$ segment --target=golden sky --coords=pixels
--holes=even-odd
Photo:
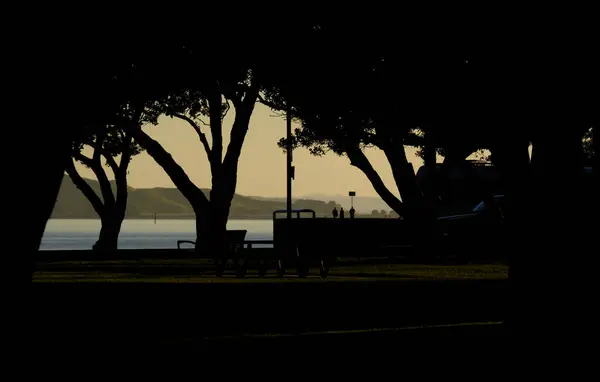
[[[253,114],[240,159],[239,165],[237,194],[253,196],[282,197],[286,195],[285,173],[286,169],[285,154],[277,145],[278,140],[285,135],[285,120],[261,104],[257,104]],[[336,195],[347,195],[349,190],[355,190],[358,196],[373,196],[377,195],[363,173],[351,165],[346,157],[339,157],[334,154],[328,154],[322,157],[314,157],[305,149],[294,150],[294,164],[296,168],[296,178],[293,182],[293,197],[315,194]],[[164,147],[184,169],[193,182],[201,188],[210,188],[210,171],[204,150],[196,134],[187,122],[162,116],[157,126],[147,126],[143,129]],[[165,187],[175,187],[166,174],[146,153],[134,157],[130,165],[128,182],[130,186],[136,188]],[[398,195],[389,166],[382,152],[376,149],[369,149],[366,153],[386,184],[394,194]],[[224,148],[228,143],[229,133],[235,112],[232,107],[224,122]],[[414,155],[414,149],[407,148],[409,159],[417,170],[423,162]],[[82,166],[77,166],[82,176],[95,179],[92,172]],[[208,127],[201,126],[208,137],[210,142],[210,132]]]

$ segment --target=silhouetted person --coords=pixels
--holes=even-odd
[[[332,215],[335,220],[338,216],[338,212],[335,206],[332,212]]]
[[[341,207],[340,210],[340,219],[344,219],[344,215],[345,213],[343,207]]]
[[[355,215],[355,210],[352,206],[350,210],[349,209],[350,219],[354,219]]]

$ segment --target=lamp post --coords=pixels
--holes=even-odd
[[[286,114],[286,148],[287,168],[286,172],[287,188],[287,215],[288,223],[291,219],[292,213],[292,180],[294,176],[293,172],[292,159],[293,161],[292,154],[291,127],[291,119],[290,108],[288,107]]]

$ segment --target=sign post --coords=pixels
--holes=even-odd
[[[349,191],[349,195],[351,199],[351,208],[353,208],[353,199],[355,195],[356,197],[356,192],[354,191]]]

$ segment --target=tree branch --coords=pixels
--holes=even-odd
[[[230,135],[230,142],[223,162],[226,167],[237,169],[237,164],[249,125],[251,116],[253,112],[256,102],[256,100],[259,95],[260,86],[257,80],[253,80],[252,84],[247,90],[246,95],[241,103],[237,105],[234,103],[236,110],[235,118]]]
[[[116,213],[122,215],[121,218],[124,218],[126,210],[128,196],[127,181],[127,170],[131,160],[133,137],[128,137],[123,144],[125,145],[122,151],[120,163],[116,168],[115,174],[116,192]]]
[[[115,202],[115,197],[113,193],[112,188],[105,171],[103,166],[99,163],[94,163],[92,169],[96,176],[98,180],[101,189],[103,200],[105,205],[113,205]]]
[[[153,139],[140,128],[133,128],[130,132],[138,144],[162,167],[173,182],[183,195],[190,203],[196,212],[197,207],[208,212],[209,202],[202,190],[195,185],[189,178],[183,169],[161,145],[157,141]]]
[[[221,121],[223,121],[228,113],[231,107],[231,105],[229,99],[226,99],[226,107],[222,114]]]
[[[69,160],[65,170],[74,184],[83,194],[91,204],[97,214],[102,218],[104,211],[104,206],[101,200],[91,187],[80,175],[75,168],[73,160]]]
[[[408,161],[404,145],[404,139],[408,132],[405,132],[399,129],[393,129],[389,123],[389,119],[383,119],[375,128],[375,132],[378,137],[377,145],[384,153],[390,165],[395,182],[402,199],[404,205],[416,209],[420,207],[422,200],[422,195],[417,185],[415,174],[412,164]]]
[[[209,112],[210,124],[213,146],[213,151],[209,158],[211,166],[212,174],[214,177],[219,170],[218,166],[221,165],[223,157],[223,148],[222,125],[222,101],[220,92],[214,92],[210,94],[209,103]]]
[[[133,137],[124,134],[124,139],[126,143],[124,143],[124,148],[123,148],[121,157],[119,165],[119,169],[120,171],[125,173],[126,174],[132,155],[132,146],[134,143]]]
[[[102,154],[111,168],[116,178],[117,174],[118,176],[119,170],[119,166],[113,157],[113,156],[108,153],[104,150],[103,149]]]
[[[386,186],[377,172],[372,166],[370,162],[363,152],[358,147],[346,149],[346,153],[351,162],[351,165],[361,170],[365,174],[377,193],[386,203],[391,208],[400,216],[404,216],[404,205],[396,196],[392,194]]]
[[[210,124],[205,122],[205,121],[200,118],[197,118],[198,121],[202,124],[207,127],[210,127]]]
[[[100,164],[100,161],[102,154],[104,142],[104,137],[105,139],[106,134],[104,131],[103,133],[96,136],[96,139],[93,145],[94,150],[92,158],[92,162]]]
[[[413,133],[408,133],[404,140],[404,144],[407,146],[417,147],[424,146],[425,144],[425,138],[417,135]]]
[[[74,158],[85,161],[84,164],[91,168],[98,180],[101,189],[104,205],[111,205],[115,203],[115,197],[112,191],[112,188],[102,165],[101,160],[103,149],[104,140],[106,133],[104,132],[101,134],[96,136],[96,140],[93,144],[94,151],[91,159],[85,157],[80,153],[75,154]]]
[[[196,132],[200,140],[203,145],[208,157],[209,157],[210,160],[211,153],[212,151],[208,142],[205,134],[201,132],[201,131],[198,125],[190,118],[184,115],[176,113],[173,113],[172,116],[176,117],[185,121],[189,123]]]
[[[232,101],[234,105],[235,106],[240,103],[241,103],[242,99],[241,98],[236,92],[235,90],[233,91],[223,91],[223,93],[226,98],[227,99]]]
[[[254,77],[251,82],[251,84],[247,89],[245,93],[245,95],[242,102],[243,102],[245,107],[249,107],[252,106],[252,109],[253,108],[259,95],[260,88],[260,84],[259,80]]]
[[[259,94],[257,96],[258,101],[264,105],[274,110],[279,111],[281,110],[281,107],[278,106],[271,102],[267,101]]]
[[[407,160],[404,146],[400,143],[395,145],[385,145],[383,150],[389,164],[398,190],[401,196],[405,206],[416,208],[420,207],[422,201],[421,198],[421,193],[417,185],[415,173],[411,163]]]
[[[73,153],[73,158],[79,161],[88,167],[91,168],[93,167],[93,162],[91,158],[87,157],[79,152],[74,154]]]

